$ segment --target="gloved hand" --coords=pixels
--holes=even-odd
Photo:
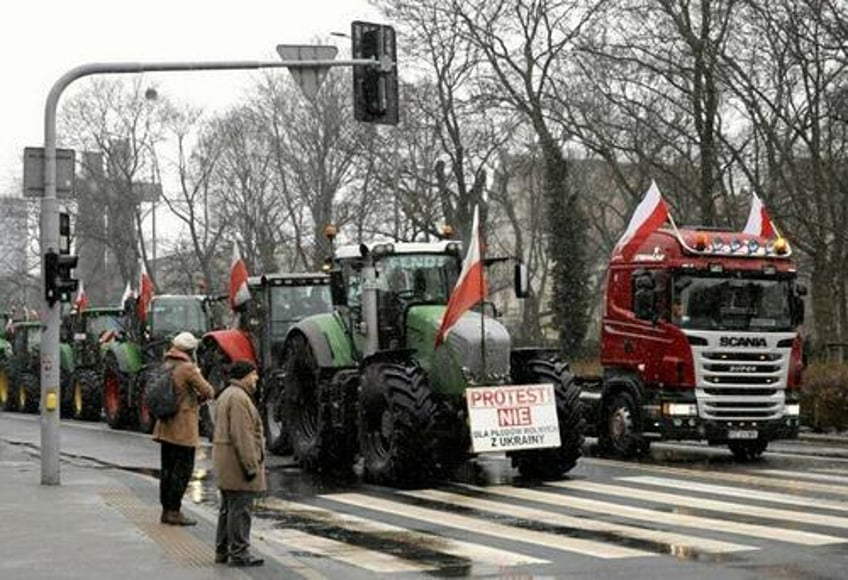
[[[253,481],[256,477],[256,472],[251,471],[246,473],[246,480],[249,482]]]

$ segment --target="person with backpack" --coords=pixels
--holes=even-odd
[[[213,440],[213,461],[217,485],[221,493],[216,538],[216,563],[228,563],[232,566],[258,566],[263,564],[263,560],[251,554],[249,540],[251,524],[250,507],[257,494],[266,491],[264,456],[265,444],[261,417],[252,399],[259,376],[255,366],[251,361],[240,360],[233,363],[229,369],[230,383],[220,394],[216,407],[215,430]]]
[[[194,469],[196,448],[199,444],[199,406],[214,397],[214,388],[204,379],[192,356],[200,341],[190,332],[181,332],[173,338],[170,349],[164,354],[164,364],[172,368],[173,387],[176,397],[176,412],[172,415],[158,418],[153,431],[153,440],[161,443],[160,501],[162,508],[161,523],[179,526],[196,525],[196,521],[185,516],[181,511],[181,503]]]

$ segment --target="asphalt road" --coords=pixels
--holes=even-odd
[[[521,482],[502,456],[485,457],[469,463],[453,480],[421,489],[400,490],[363,484],[355,473],[345,480],[325,479],[301,472],[288,458],[272,458],[269,465],[270,493],[260,504],[253,532],[284,554],[295,553],[326,577],[369,578],[380,575],[409,577],[456,576],[512,578],[555,577],[586,578],[843,578],[848,560],[848,448],[833,442],[794,441],[773,444],[760,462],[738,464],[727,450],[694,444],[654,444],[650,456],[638,462],[615,461],[596,456],[591,442],[579,464],[563,481],[543,483]],[[159,447],[146,435],[110,430],[105,424],[62,422],[61,447],[65,459],[97,466],[110,465],[156,477]],[[212,519],[216,500],[207,444],[198,456],[197,472],[188,494],[197,509],[206,510]],[[37,416],[0,414],[0,438],[36,447],[41,436]]]

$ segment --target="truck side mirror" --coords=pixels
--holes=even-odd
[[[653,276],[650,272],[643,270],[636,270],[633,275],[634,285],[634,291],[633,310],[637,319],[645,320],[656,322],[657,318],[657,310],[656,305],[657,301],[656,284]]]
[[[331,296],[333,306],[348,306],[347,293],[347,289],[345,285],[342,271],[339,268],[329,271]]]
[[[516,297],[522,299],[527,297],[529,293],[529,279],[527,267],[522,261],[515,264],[514,273],[514,288]]]

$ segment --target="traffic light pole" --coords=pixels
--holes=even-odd
[[[66,88],[76,79],[96,74],[127,74],[149,72],[222,70],[250,70],[270,68],[305,68],[351,66],[385,67],[386,63],[373,59],[353,59],[349,60],[243,61],[177,62],[153,63],[94,63],[82,65],[70,70],[57,80],[48,95],[45,108],[44,147],[44,195],[41,202],[40,231],[40,247],[43,266],[46,253],[50,251],[59,252],[59,209],[56,191],[56,119],[59,99]],[[44,270],[42,266],[42,279],[41,400],[41,484],[46,485],[58,485],[60,481],[60,440],[59,419],[61,403],[59,346],[60,314],[60,302],[48,300],[44,291],[46,284]]]

